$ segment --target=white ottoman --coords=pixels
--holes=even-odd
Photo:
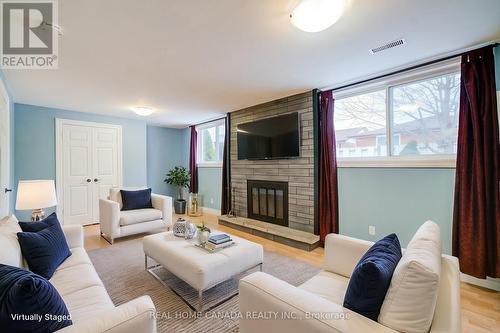
[[[258,266],[262,269],[263,257],[263,246],[238,237],[230,236],[236,244],[230,247],[222,249],[214,253],[210,253],[196,246],[193,240],[187,240],[174,236],[172,232],[164,232],[144,237],[143,242],[143,247],[145,255],[145,269],[149,271],[148,262],[148,257],[153,259],[167,270],[190,285],[198,291],[199,300],[198,311],[202,311],[203,307],[203,291],[207,290],[241,273]]]

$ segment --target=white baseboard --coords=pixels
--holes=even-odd
[[[221,215],[221,213],[220,209],[216,209],[207,207],[200,207],[202,208],[204,213],[206,212],[207,213],[215,215]]]
[[[500,279],[491,278],[483,279],[476,278],[472,276],[462,273],[460,273],[461,277],[461,281],[485,288],[491,289],[496,291],[500,291]]]

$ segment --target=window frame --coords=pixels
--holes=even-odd
[[[206,168],[218,168],[222,167],[223,162],[222,160],[218,161],[202,161],[202,155],[203,157],[202,150],[202,130],[214,127],[215,129],[215,140],[214,145],[215,143],[216,152],[217,154],[218,141],[217,141],[219,137],[218,132],[218,127],[225,124],[225,118],[213,121],[198,125],[195,128],[197,132],[197,142],[196,155],[197,167]],[[226,140],[226,135],[224,135],[224,140]]]
[[[393,123],[392,98],[393,88],[404,85],[428,80],[433,78],[455,73],[460,73],[460,56],[446,61],[416,69],[407,71],[367,83],[358,85],[344,89],[333,90],[335,100],[338,100],[364,94],[371,93],[376,91],[385,90],[386,110],[386,143],[387,155],[379,157],[341,157],[337,159],[337,167],[356,167],[369,167],[434,168],[455,168],[456,164],[456,154],[446,154],[403,156],[393,155],[392,148]]]

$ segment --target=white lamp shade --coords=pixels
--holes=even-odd
[[[57,204],[57,200],[54,180],[31,180],[27,181],[19,181],[17,191],[16,210],[27,210],[38,209],[56,206]]]

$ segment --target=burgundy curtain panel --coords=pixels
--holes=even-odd
[[[190,150],[189,167],[189,171],[191,176],[190,185],[190,192],[194,193],[198,193],[198,181],[197,158],[197,135],[196,126],[192,125],[194,126],[190,126],[191,131]]]
[[[498,120],[495,81],[493,48],[490,46],[463,54],[461,62],[461,82],[458,139],[453,224],[453,255],[459,258],[461,272],[480,278],[493,277],[500,277],[500,203],[499,184],[500,166]]]
[[[323,246],[326,234],[333,233],[338,233],[339,229],[338,224],[338,197],[337,174],[337,167],[335,149],[335,136],[333,119],[334,105],[334,101],[332,91],[324,91],[319,93],[319,180],[319,225],[320,241]]]
[[[222,215],[226,214],[230,211],[231,207],[230,198],[230,193],[228,167],[228,151],[229,129],[229,117],[226,117],[225,122],[225,136],[223,152],[222,176],[221,204],[221,213]]]

